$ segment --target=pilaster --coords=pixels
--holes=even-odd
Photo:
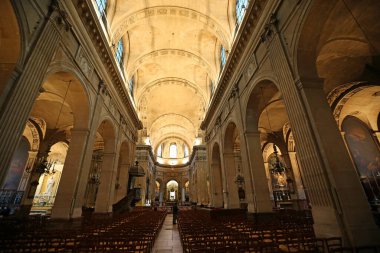
[[[253,190],[255,209],[255,213],[273,212],[273,205],[270,196],[268,185],[261,148],[260,141],[260,132],[246,132],[245,137],[247,144],[250,166],[251,164],[251,171],[253,179]]]
[[[83,165],[83,158],[87,153],[87,156],[91,157],[92,150],[85,148],[91,145],[85,145],[89,140],[89,129],[71,129],[71,140],[63,169],[62,174],[52,212],[52,218],[57,218],[68,219],[81,216],[81,211],[84,195],[84,190],[80,191],[79,187],[85,188],[87,185],[89,167]]]
[[[13,154],[21,137],[35,100],[39,94],[39,91],[45,77],[47,69],[59,44],[61,38],[60,31],[64,28],[68,29],[68,27],[62,26],[62,17],[58,17],[62,13],[58,11],[57,6],[53,4],[39,32],[38,38],[34,44],[28,59],[18,77],[14,82],[10,91],[0,110],[0,184],[4,180]]]
[[[227,208],[231,209],[232,208],[239,208],[240,206],[238,194],[238,189],[236,184],[235,181],[237,174],[237,172],[235,166],[235,160],[234,153],[232,152],[225,152],[223,155],[224,164],[225,172],[226,186],[227,192],[226,190],[227,198]]]
[[[302,169],[303,178],[306,185],[312,206],[312,211],[315,223],[314,227],[316,235],[320,237],[339,236],[343,237],[346,244],[351,244],[355,246],[370,245],[380,241],[379,232],[376,227],[362,188],[349,157],[325,97],[322,80],[309,80],[295,81],[293,70],[289,62],[286,47],[277,28],[277,20],[274,14],[267,25],[262,38],[267,47],[272,67],[277,77],[279,90],[282,94],[292,128]]]
[[[105,213],[112,212],[112,207],[115,188],[116,179],[115,158],[117,153],[104,153],[103,156],[102,168],[101,169],[100,183],[96,199],[95,212],[100,213]]]

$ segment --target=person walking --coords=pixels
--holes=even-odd
[[[177,203],[175,202],[173,206],[173,224],[176,224],[177,223],[178,209]]]

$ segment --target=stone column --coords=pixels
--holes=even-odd
[[[49,13],[39,31],[35,32],[37,37],[36,41],[30,54],[26,57],[27,61],[20,71],[20,75],[12,85],[12,87],[4,103],[0,109],[0,150],[2,151],[0,154],[0,185],[2,185],[11,161],[13,154],[16,149],[21,137],[34,103],[39,93],[39,91],[45,77],[47,69],[58,47],[61,38],[60,33],[61,28],[53,21],[52,12]]]
[[[302,199],[305,200],[306,198],[305,192],[304,189],[302,182],[300,171],[297,160],[296,153],[297,152],[288,152],[289,157],[293,172],[294,178],[294,183],[295,183],[294,187],[296,187],[295,191],[296,190],[298,195],[298,199]]]
[[[95,210],[96,213],[105,213],[112,212],[113,197],[115,189],[116,175],[115,163],[116,153],[110,152],[112,153],[104,153],[103,156],[102,168],[101,169],[100,183],[96,199]]]
[[[272,212],[273,208],[272,202],[270,198],[270,191],[269,191],[264,163],[262,155],[260,140],[260,132],[246,132],[245,135],[246,140],[248,149],[250,167],[253,179],[253,185],[255,208],[255,212],[258,213]]]
[[[270,60],[278,81],[279,89],[282,94],[297,145],[297,151],[300,163],[303,169],[302,174],[311,201],[314,220],[314,227],[316,235],[320,237],[337,236],[342,236],[346,244],[356,246],[376,244],[380,240],[379,231],[375,224],[366,198],[358,177],[351,162],[323,91],[323,82],[319,80],[309,80],[295,81],[292,68],[287,55],[286,45],[282,40],[277,29],[277,21],[273,16],[266,27],[262,38],[267,46]]]
[[[126,196],[127,194],[128,189],[126,188],[128,187],[129,171],[130,164],[129,163],[125,163],[123,164],[119,164],[118,186],[116,190],[114,202],[115,203],[117,202]]]
[[[248,161],[244,163],[242,162],[240,163],[241,167],[241,172],[244,178],[244,182],[245,198],[246,196],[245,201],[248,205],[248,212],[251,213],[255,212],[254,191],[252,180],[253,180],[252,175],[251,165],[250,165],[247,145],[246,138],[242,137],[241,140],[241,149],[240,153],[241,157],[241,161]]]
[[[223,154],[224,160],[224,168],[225,168],[227,196],[228,196],[227,201],[227,208],[229,209],[234,208],[238,208],[240,207],[240,203],[238,195],[238,190],[237,186],[235,182],[237,173],[236,174],[235,162],[234,153],[232,152],[226,152]]]
[[[186,188],[182,187],[182,199],[181,200],[183,204],[185,201],[185,189]]]
[[[87,185],[89,166],[83,166],[83,157],[87,154],[91,160],[92,149],[87,149],[88,146],[92,147],[92,145],[85,145],[89,140],[89,129],[71,129],[71,140],[65,161],[60,182],[58,188],[56,197],[52,211],[52,218],[68,219],[81,216],[84,193],[84,189],[82,194],[78,195],[79,192],[77,186],[81,186],[85,188]]]
[[[211,169],[212,173],[211,182],[211,203],[213,207],[223,207],[223,189],[221,172],[220,164],[211,163]]]

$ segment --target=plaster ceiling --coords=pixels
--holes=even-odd
[[[109,35],[111,42],[115,45],[121,37],[124,43],[124,49],[126,53],[124,61],[124,69],[126,78],[135,77],[134,99],[138,114],[154,148],[167,137],[183,140],[192,145],[198,134],[199,128],[210,101],[210,84],[212,80],[216,84],[220,70],[220,46],[222,45],[228,50],[230,49],[235,27],[234,0],[148,0],[140,1],[124,0],[122,1],[108,1],[107,12]]]

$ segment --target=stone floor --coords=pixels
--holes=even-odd
[[[178,230],[177,224],[173,226],[173,216],[172,214],[168,214],[165,219],[164,223],[160,232],[155,242],[153,249],[153,253],[182,253],[183,251]]]

